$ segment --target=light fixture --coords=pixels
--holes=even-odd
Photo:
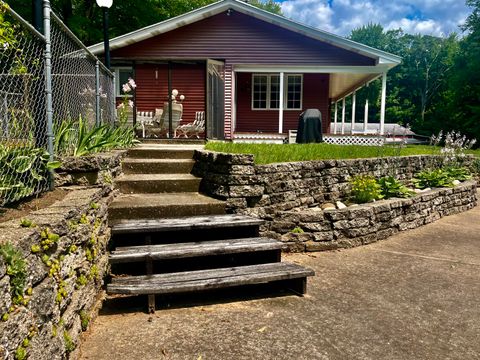
[[[104,42],[105,64],[105,65],[109,70],[110,68],[110,52],[109,47],[108,26],[108,9],[112,6],[113,2],[113,0],[96,0],[97,5],[102,8],[103,12],[103,20]]]

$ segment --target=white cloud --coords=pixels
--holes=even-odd
[[[289,18],[323,30],[346,36],[355,28],[371,23],[380,23],[387,29],[401,28],[406,32],[441,36],[460,31],[459,27],[471,11],[465,4],[463,0],[398,0],[394,1],[374,0],[288,0],[281,3],[283,13]]]

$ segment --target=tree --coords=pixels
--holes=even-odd
[[[109,34],[112,38],[185,13],[212,3],[217,0],[178,0],[174,1],[168,0],[115,0],[109,12],[110,27]],[[86,46],[103,41],[102,18],[101,11],[94,0],[51,0],[52,9],[77,36]],[[19,2],[15,0],[5,0],[13,6],[14,10],[30,22],[32,18],[31,5],[31,0]],[[281,6],[273,0],[253,0],[248,3],[281,16]]]

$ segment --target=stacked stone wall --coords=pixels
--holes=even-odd
[[[279,238],[288,242],[290,250],[299,250],[312,249],[322,250],[369,242],[391,235],[394,231],[384,224],[394,221],[385,215],[386,220],[378,228],[374,236],[366,230],[371,228],[370,222],[361,226],[346,223],[340,223],[331,229],[333,219],[326,218],[328,212],[317,212],[313,218],[319,221],[306,222],[306,234],[295,234],[287,235],[296,225],[295,221],[284,219],[294,215],[287,213],[291,210],[301,210],[328,202],[343,201],[348,197],[350,190],[349,180],[356,175],[369,174],[378,178],[391,175],[408,183],[417,173],[427,168],[442,167],[444,159],[438,156],[418,156],[339,160],[327,160],[255,165],[253,156],[246,154],[230,154],[207,151],[196,151],[195,156],[196,163],[192,172],[202,178],[201,191],[209,195],[227,202],[227,211],[235,213],[241,213],[258,217],[266,220],[266,225],[261,228],[263,234]],[[409,199],[395,207],[399,200],[392,200],[389,211],[399,224],[397,230],[401,230],[406,226],[415,227],[409,219],[415,217],[415,210],[426,216],[422,220],[414,219],[418,224],[432,221],[448,213],[448,209],[438,210],[421,200]],[[455,207],[456,212],[463,211],[473,206],[474,198],[467,190],[468,195],[460,196],[461,205]],[[442,202],[450,204],[449,197],[459,198],[450,188],[440,190]],[[416,202],[411,211],[403,207],[410,202]],[[324,235],[308,229],[325,229]],[[472,158],[466,156],[464,164],[468,165],[472,162]],[[423,199],[433,196],[429,193],[416,198]],[[316,234],[313,238],[307,233]],[[347,229],[340,229],[343,224]],[[469,184],[469,189],[475,186]],[[309,217],[307,209],[305,216]]]
[[[13,292],[15,280],[19,275],[9,271],[8,262],[0,254],[0,359],[28,358],[33,359],[62,359],[71,357],[75,358],[75,351],[81,335],[97,312],[97,306],[102,293],[103,278],[107,272],[108,262],[107,245],[110,239],[110,233],[107,222],[107,209],[116,194],[109,177],[119,173],[120,159],[120,152],[110,155],[102,155],[86,158],[72,158],[65,161],[57,181],[61,178],[71,180],[63,182],[69,184],[82,182],[91,186],[74,186],[62,187],[68,192],[64,198],[45,208],[32,212],[23,218],[0,223],[0,245],[4,250],[8,243],[25,262],[22,272],[26,274],[26,281],[20,298],[16,298]],[[88,177],[76,176],[86,172],[90,173]]]

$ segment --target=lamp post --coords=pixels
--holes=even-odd
[[[103,22],[104,42],[105,64],[105,65],[109,70],[110,68],[110,54],[109,47],[108,26],[108,9],[112,6],[113,0],[96,0],[97,5],[102,8],[103,12]]]

